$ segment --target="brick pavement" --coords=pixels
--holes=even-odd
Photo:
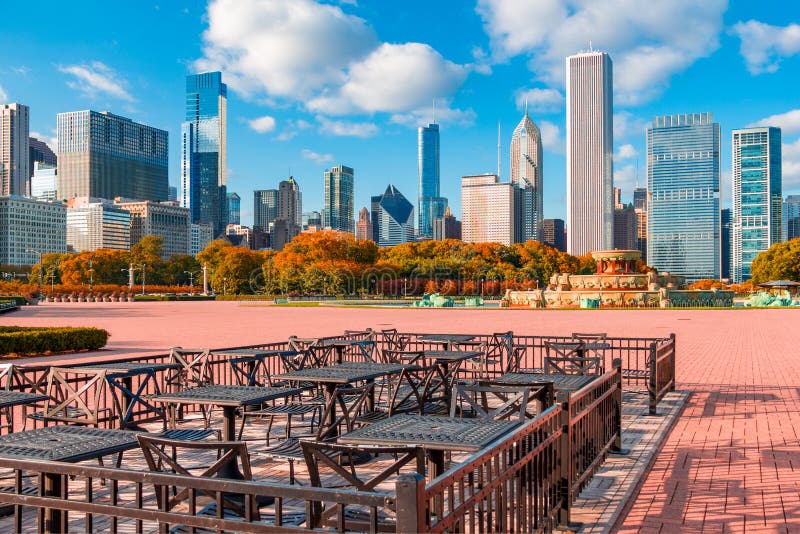
[[[334,334],[346,328],[393,327],[408,331],[458,331],[481,332],[512,329],[519,334],[565,334],[580,330],[602,331],[621,336],[654,336],[677,332],[678,388],[692,392],[686,408],[664,444],[620,528],[624,532],[665,532],[688,531],[721,532],[799,532],[800,526],[800,351],[797,340],[799,310],[658,310],[622,311],[449,310],[317,308],[278,308],[251,303],[220,302],[176,303],[111,303],[47,304],[0,317],[0,324],[96,325],[112,331],[109,349],[119,354],[158,352],[173,344],[220,346],[283,340],[289,335]]]

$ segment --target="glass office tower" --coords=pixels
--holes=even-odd
[[[324,172],[324,197],[323,226],[336,230],[354,233],[354,169],[343,165],[338,165]]]
[[[510,182],[515,185],[515,228],[516,234],[513,241],[522,243],[532,239],[541,240],[543,212],[543,151],[540,130],[529,117],[526,103],[525,114],[513,132],[510,147],[511,156],[510,165]]]
[[[240,224],[240,214],[241,198],[237,193],[233,192],[227,194],[227,202],[228,224]]]
[[[182,179],[181,205],[190,209],[193,223],[212,224],[215,237],[223,233],[227,224],[226,165],[226,116],[227,86],[221,80],[221,72],[210,72],[187,76],[186,85],[186,107],[185,121],[182,125],[182,165],[181,169]]]
[[[656,117],[647,131],[647,188],[649,196],[647,200],[647,256],[649,265],[661,271],[683,276],[690,282],[702,279],[718,279],[720,275],[720,208],[719,204],[720,160],[720,126],[714,122],[712,113],[699,113]]]
[[[438,124],[430,124],[426,127],[418,127],[418,233],[420,238],[433,238],[433,220],[442,217],[447,206],[447,199],[440,197],[440,141]]]
[[[733,228],[732,275],[733,281],[739,283],[751,278],[750,269],[752,262],[759,253],[766,250],[772,245],[781,241],[782,225],[782,200],[781,135],[781,129],[773,127],[759,127],[733,130],[732,139]]]

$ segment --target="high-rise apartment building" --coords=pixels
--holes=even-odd
[[[227,193],[227,206],[228,220],[229,224],[240,224],[240,208],[241,198],[237,193],[233,192],[231,193]]]
[[[542,230],[543,234],[542,238],[542,242],[560,251],[565,252],[566,250],[566,237],[564,221],[561,219],[543,219],[542,224]]]
[[[132,199],[161,201],[168,199],[168,131],[151,127],[111,113],[85,110],[57,114],[58,155],[58,193],[60,198],[68,200],[78,197],[87,197],[111,199],[119,196]]]
[[[277,242],[289,243],[295,237],[300,234],[302,227],[302,196],[299,187],[294,178],[290,176],[287,180],[282,181],[279,183],[277,199],[277,214],[276,221],[281,220],[285,222],[285,231],[282,231],[281,241],[272,240],[273,244]]]
[[[50,165],[39,161],[35,161],[33,175],[31,179],[30,196],[38,200],[47,201],[53,201],[58,199],[57,186],[57,167],[54,165]]]
[[[750,279],[750,268],[753,261],[760,252],[765,251],[772,245],[781,241],[782,225],[782,203],[781,129],[773,127],[757,127],[732,130],[732,146],[733,222],[732,279],[736,284]]]
[[[783,203],[782,218],[782,236],[784,241],[800,237],[800,195],[788,195]]]
[[[359,217],[356,223],[356,239],[361,240],[373,240],[373,228],[370,214],[366,207],[363,207],[359,212]]]
[[[456,239],[460,240],[462,236],[462,224],[456,217],[451,214],[449,206],[445,210],[444,216],[434,219],[434,232],[433,239],[438,241],[448,239]]]
[[[0,196],[16,195],[23,196],[28,194],[29,184],[29,179],[31,175],[29,155],[29,110],[28,106],[16,103],[0,105]]]
[[[67,252],[66,235],[66,208],[63,204],[51,202],[43,202],[19,196],[1,196],[0,201],[0,264],[9,265],[32,265],[38,262],[41,255],[51,253],[63,253]]]
[[[566,60],[567,79],[566,84],[566,109],[567,211],[568,253],[575,255],[582,255],[594,250],[606,250],[613,245],[614,210],[613,201],[613,137],[612,62],[609,54],[591,51],[569,56]]]
[[[626,205],[622,204],[620,208],[615,209],[614,216],[614,248],[622,250],[633,250],[637,249],[637,225],[636,212],[632,205]]]
[[[418,128],[418,234],[421,239],[429,239],[433,237],[433,220],[442,216],[447,205],[447,199],[440,196],[440,148],[439,125],[434,123],[427,126]]]
[[[33,137],[29,137],[29,169],[32,177],[34,170],[34,164],[37,162],[45,164],[54,167],[57,165],[57,156],[45,142]]]
[[[66,240],[68,249],[75,252],[92,251],[99,249],[130,250],[130,213],[114,205],[112,201],[105,199],[82,197],[76,197],[69,200],[67,205],[66,222]]]
[[[635,187],[633,194],[633,205],[634,209],[642,209],[646,210],[647,200],[647,188]]]
[[[720,210],[721,230],[721,238],[720,242],[721,250],[721,279],[726,280],[731,280],[732,266],[733,232],[734,225],[733,222],[732,211],[729,207]]]
[[[178,202],[178,191],[176,186],[168,186],[168,201],[174,202]]]
[[[641,257],[643,262],[647,263],[647,189],[638,187],[634,189],[633,200],[633,205],[636,216],[637,231],[636,236],[636,247],[641,253]]]
[[[495,242],[507,245],[513,243],[515,234],[515,186],[510,183],[501,183],[498,176],[494,174],[463,176],[461,188],[462,206],[462,241],[474,243]]]
[[[529,117],[526,103],[525,115],[515,129],[512,135],[510,149],[510,181],[515,187],[516,200],[515,205],[515,242],[525,242],[531,239],[537,240],[541,239],[541,229],[543,214],[543,151],[540,131],[536,125]]]
[[[382,195],[378,197],[373,197],[373,203],[372,210],[374,214],[377,210],[377,245],[382,246],[393,246],[412,241],[414,237],[414,207],[396,187],[390,184]]]
[[[186,82],[185,122],[182,123],[181,138],[182,155],[181,170],[181,205],[190,209],[194,223],[211,223],[215,236],[223,233],[227,224],[226,169],[227,86],[222,81],[221,72],[208,72],[187,76]]]
[[[254,190],[254,209],[253,213],[254,221],[253,225],[260,227],[266,230],[274,221],[278,215],[278,189],[269,189],[267,190]]]
[[[251,249],[255,249],[255,236],[252,228],[238,224],[228,224],[225,233],[227,239],[235,246]]]
[[[324,193],[323,226],[336,230],[352,233],[354,232],[354,169],[343,165],[339,165],[324,171]]]
[[[191,218],[189,209],[170,202],[161,203],[149,201],[133,201],[118,198],[114,201],[116,206],[130,213],[130,245],[132,246],[140,242],[146,236],[152,235],[161,237],[163,240],[162,259],[167,259],[173,255],[180,254],[184,255],[190,252],[191,238],[190,224]]]
[[[316,231],[322,228],[322,214],[318,211],[313,211],[309,212],[302,212],[302,230],[308,230],[312,228]]]
[[[190,226],[190,255],[195,256],[200,252],[205,249],[208,244],[214,239],[213,228],[210,224],[198,224],[192,223]]]
[[[647,225],[647,263],[660,271],[686,277],[690,283],[701,279],[718,279],[720,275],[720,128],[710,112],[656,117],[647,131]]]

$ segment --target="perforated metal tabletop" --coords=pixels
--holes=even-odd
[[[4,408],[13,406],[30,404],[38,402],[42,402],[48,399],[48,396],[41,394],[37,394],[25,392],[2,390],[0,390],[0,408]]]
[[[0,456],[8,458],[34,459],[69,462],[78,462],[128,450],[139,446],[136,438],[137,432],[121,430],[100,429],[74,426],[52,426],[0,436]]]

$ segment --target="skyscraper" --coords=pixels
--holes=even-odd
[[[515,186],[510,183],[501,183],[498,176],[494,174],[463,176],[461,189],[462,205],[462,241],[474,243],[495,242],[508,245],[513,242],[515,234]]]
[[[562,252],[566,251],[566,238],[564,221],[561,219],[544,219],[542,225],[543,231],[542,242]]]
[[[732,260],[733,266],[731,274],[734,282],[738,283],[750,279],[750,266],[757,255],[772,245],[781,241],[782,223],[781,211],[783,202],[782,190],[781,143],[781,129],[773,127],[759,127],[732,130],[733,157],[732,161],[733,205],[733,241]]]
[[[732,211],[729,207],[720,210],[721,230],[721,279],[731,280],[732,266],[733,226]]]
[[[267,190],[254,190],[254,207],[253,214],[254,220],[253,225],[261,228],[267,230],[270,224],[274,222],[278,215],[278,190],[274,189]]]
[[[28,192],[31,173],[29,158],[29,108],[25,105],[13,103],[0,105],[0,196],[12,195],[25,196]]]
[[[462,235],[461,230],[462,226],[460,221],[456,217],[451,214],[449,206],[445,210],[444,215],[435,219],[433,224],[434,228],[434,234],[433,239],[438,241],[448,239],[456,239],[460,240]]]
[[[338,165],[324,172],[324,193],[323,226],[336,230],[352,233],[354,232],[354,169],[343,165]]]
[[[543,212],[543,151],[540,131],[536,125],[529,117],[526,103],[525,113],[522,119],[513,132],[510,147],[510,179],[515,188],[516,199],[515,206],[515,242],[524,242],[532,239],[537,240],[541,239]]]
[[[614,248],[622,250],[633,250],[637,249],[637,225],[636,212],[632,205],[627,205],[621,204],[621,207],[615,209],[614,216]]]
[[[783,203],[782,220],[782,237],[784,241],[800,237],[800,195],[788,195]]]
[[[60,203],[39,201],[14,195],[15,196],[0,196],[0,265],[33,265],[40,260],[40,254],[67,252],[66,235],[66,206]]]
[[[359,212],[359,217],[356,223],[356,239],[361,240],[373,240],[373,228],[370,214],[366,207],[363,207]]]
[[[240,214],[241,198],[237,193],[233,192],[231,193],[227,193],[227,202],[228,224],[240,224]]]
[[[566,59],[567,67],[566,98],[567,102],[566,119],[567,128],[566,141],[567,176],[567,251],[574,255],[583,255],[590,251],[609,249],[613,244],[613,135],[612,62],[609,54],[593,51],[570,56]]]
[[[61,199],[71,199],[81,197],[112,199],[118,196],[131,199],[162,201],[168,198],[168,132],[163,130],[135,122],[130,119],[109,113],[86,110],[57,114],[58,158],[58,194]]]
[[[45,142],[33,137],[29,137],[29,170],[32,177],[34,170],[34,163],[39,162],[55,167],[57,164],[57,156]]]
[[[414,207],[398,189],[390,184],[384,193],[380,196],[376,207],[374,202],[377,197],[373,197],[373,209],[377,208],[378,215],[377,220],[378,246],[392,246],[412,241],[414,237]]]
[[[447,206],[447,199],[440,197],[440,141],[438,124],[433,123],[427,126],[418,128],[418,233],[420,238],[433,238],[433,222],[435,218],[442,217]]]
[[[656,269],[685,277],[690,282],[702,279],[718,279],[720,275],[720,218],[719,195],[720,169],[720,126],[714,122],[711,112],[656,117],[647,131],[647,184],[648,196],[647,263]]]
[[[633,195],[633,207],[636,209],[646,209],[647,199],[647,188],[635,187]]]
[[[287,243],[301,232],[302,226],[302,198],[299,186],[291,175],[287,180],[281,181],[278,188],[277,215],[276,219],[282,219],[286,221],[287,235]]]
[[[86,197],[76,197],[69,200],[66,215],[66,241],[68,249],[75,252],[92,251],[99,249],[130,250],[130,213],[114,205],[111,200]]]
[[[160,203],[149,201],[129,201],[125,199],[116,199],[114,205],[130,213],[130,245],[132,246],[140,242],[144,237],[149,235],[160,236],[163,240],[162,259],[167,259],[174,254],[189,254],[191,242],[190,217],[189,210],[171,203]]]
[[[221,234],[227,225],[226,178],[226,162],[227,86],[222,81],[221,72],[209,72],[186,76],[186,91],[185,120],[182,124],[181,206],[191,209],[193,223],[211,223],[215,236]]]

